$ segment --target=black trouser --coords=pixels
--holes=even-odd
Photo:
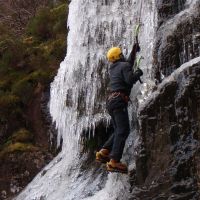
[[[114,132],[107,141],[104,145],[103,148],[107,149],[111,152],[110,154],[110,158],[116,160],[116,161],[120,161],[121,157],[122,157],[123,151],[125,144],[127,138],[130,132],[129,121],[127,106],[127,103],[122,102],[123,100],[119,98],[120,99],[115,99],[107,104],[107,108],[109,113],[111,116],[112,121],[114,129]],[[117,106],[118,104],[119,106],[119,107]]]

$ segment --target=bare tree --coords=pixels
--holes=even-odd
[[[30,18],[34,17],[38,9],[42,7],[46,6],[50,3],[54,1],[52,0],[0,0],[0,22],[9,27],[13,29],[16,33],[20,34],[24,29],[30,19]]]

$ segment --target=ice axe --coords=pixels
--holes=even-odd
[[[142,23],[141,25],[141,20],[142,6],[143,0],[140,0],[140,7],[138,15],[137,24],[135,28],[134,35],[134,39],[137,44],[139,44],[138,37],[140,30]],[[136,60],[134,64],[134,70],[137,70],[139,67],[142,59],[144,59],[144,58],[143,56],[139,56]],[[142,84],[143,83],[141,79],[139,77],[139,82]]]
[[[135,27],[134,37],[135,43],[139,44],[138,37],[141,25],[141,23],[137,23],[139,24]],[[138,56],[140,57],[137,57],[135,62],[134,65],[134,70],[137,70],[139,67],[142,59],[144,59],[144,57],[142,56]],[[143,83],[141,79],[139,77],[139,82],[142,84]]]
[[[135,28],[134,37],[135,35],[136,42],[138,42],[138,35],[140,30],[141,24],[142,26],[141,21],[142,8],[142,4],[143,2],[144,1],[140,0],[140,8],[138,14],[137,23],[136,21],[137,24]]]
[[[136,60],[134,66],[134,70],[137,70],[139,67],[142,59],[143,61],[144,57],[143,56],[139,56]],[[139,81],[142,85],[144,83],[142,81],[139,77]]]
[[[134,33],[134,38],[136,43],[139,43],[138,38],[139,33],[141,25],[140,23],[136,25]]]

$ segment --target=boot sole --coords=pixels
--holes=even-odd
[[[115,172],[124,174],[128,174],[128,170],[122,170],[114,168],[108,167],[107,165],[107,168],[106,168],[108,172]]]

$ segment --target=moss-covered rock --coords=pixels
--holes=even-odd
[[[7,115],[11,114],[13,110],[17,107],[18,107],[20,101],[19,97],[18,97],[14,95],[9,94],[5,94],[5,95],[0,96],[0,115]]]
[[[41,9],[38,13],[38,15],[32,19],[29,23],[27,27],[27,31],[28,35],[34,36],[39,41],[46,41],[50,39],[58,37],[56,36],[64,33],[66,29],[67,9],[67,5],[68,4],[64,3],[52,9],[46,7]]]
[[[35,80],[31,79],[28,77],[25,78],[21,80],[20,80],[13,85],[12,90],[13,94],[14,94],[20,97],[22,102],[25,104],[27,104],[33,96],[34,86],[35,88],[36,84]]]
[[[30,20],[23,33],[17,35],[15,30],[7,27],[0,21],[0,133],[0,164],[0,175],[1,179],[0,184],[0,191],[4,190],[10,195],[10,185],[12,177],[18,177],[20,190],[37,174],[43,166],[52,159],[52,152],[50,153],[49,141],[47,133],[49,128],[45,119],[44,110],[49,99],[46,99],[45,106],[43,100],[44,96],[49,89],[49,85],[56,73],[60,63],[64,58],[66,51],[66,37],[67,5],[66,1],[56,1],[56,3],[51,3],[44,8],[41,8]],[[25,180],[23,173],[27,170],[31,173]],[[3,174],[7,174],[5,178]]]
[[[36,148],[33,144],[29,143],[23,143],[17,142],[15,143],[11,143],[7,145],[4,146],[0,152],[0,158],[1,158],[6,155],[11,153],[18,152],[33,151],[37,150],[37,146]]]
[[[7,71],[11,68],[19,68],[20,66],[19,67],[20,62],[24,59],[25,50],[25,46],[23,44],[20,39],[12,37],[4,36],[6,37],[1,38],[0,43],[0,62],[1,66],[0,71],[2,71],[6,72]]]
[[[66,23],[67,9],[67,5],[68,4],[64,3],[59,6],[52,9],[51,12],[52,15],[55,20],[54,26],[53,27],[53,31],[54,35],[61,34],[65,31],[66,27]]]
[[[52,37],[52,27],[51,25],[52,17],[50,13],[50,9],[48,8],[42,8],[39,12],[37,16],[32,19],[28,25],[27,29],[27,33],[30,35],[31,35],[35,36],[38,40],[43,41],[47,40]]]
[[[19,130],[12,135],[11,138],[12,143],[18,142],[23,143],[28,143],[33,141],[33,134],[31,132],[24,128],[23,128]]]

